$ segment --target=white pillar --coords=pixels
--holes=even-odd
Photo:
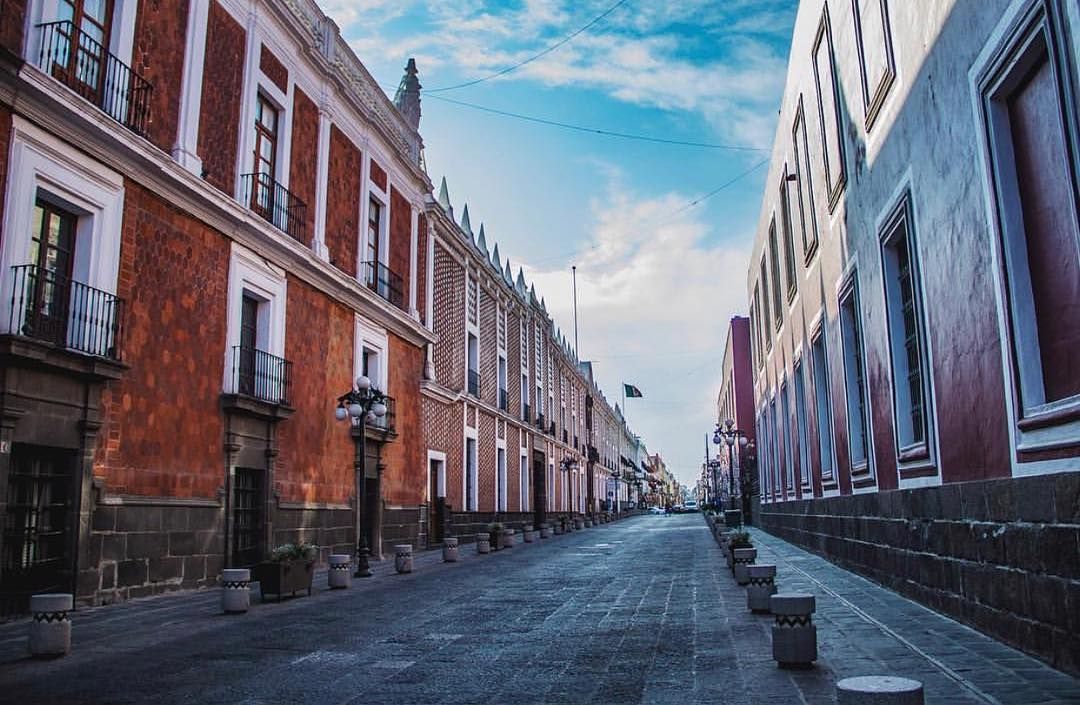
[[[418,243],[418,224],[419,210],[415,205],[411,205],[410,265],[409,278],[409,308],[410,314],[415,320],[419,320],[419,313],[417,307],[417,265]]]
[[[319,108],[319,116],[316,173],[315,212],[313,250],[318,257],[325,261],[329,261],[329,253],[326,243],[326,209],[328,178],[330,135],[332,120],[332,116],[328,110],[324,99]]]
[[[184,63],[181,86],[182,90],[177,136],[171,153],[181,166],[197,176],[202,177],[202,161],[197,152],[198,134],[199,128],[209,6],[209,0],[190,0],[188,14]]]

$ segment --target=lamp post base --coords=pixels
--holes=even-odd
[[[361,578],[368,577],[372,577],[372,573],[368,562],[369,550],[365,547],[361,547],[357,549],[357,566],[353,577]]]

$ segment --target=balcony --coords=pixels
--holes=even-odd
[[[556,424],[553,420],[549,425],[547,431],[550,436],[555,437],[556,435]]]
[[[538,413],[536,419],[536,427],[543,431],[546,427],[545,418],[543,413]]]
[[[568,444],[569,440],[568,432],[565,428],[562,433],[562,441],[564,445]]]
[[[375,420],[367,423],[367,428],[369,431],[376,430],[382,431],[387,435],[396,435],[396,403],[394,398],[389,396],[384,396],[383,402],[387,408],[386,414],[381,417],[376,417]],[[352,419],[353,427],[358,427],[360,419]]]
[[[12,266],[12,283],[8,329],[10,333],[45,342],[81,353],[119,361],[122,328],[123,300],[112,294],[65,278],[53,272],[42,270],[35,265]]]
[[[573,445],[576,449],[581,447],[581,445],[579,441],[579,438],[576,434],[574,437],[574,441]]]
[[[467,393],[473,396],[479,397],[481,388],[480,381],[480,376],[477,371],[470,369],[468,372],[468,382]]]
[[[403,278],[379,262],[366,261],[361,263],[361,269],[364,283],[373,291],[397,308],[404,310]]]
[[[139,135],[145,134],[148,121],[153,89],[151,84],[109,52],[92,37],[75,27],[71,21],[58,21],[37,25],[41,39],[37,62],[39,68],[90,102],[127,128]]]
[[[249,173],[241,176],[243,203],[252,210],[255,214],[302,244],[309,245],[306,227],[306,204],[266,173]]]
[[[231,378],[234,386],[233,393],[275,405],[290,406],[291,386],[291,362],[258,349],[244,346],[233,346],[232,354]]]
[[[531,411],[529,403],[522,403],[522,420],[528,423],[531,421]]]
[[[508,411],[508,398],[506,389],[500,388],[498,391],[498,408],[503,411]]]

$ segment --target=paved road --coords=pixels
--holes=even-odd
[[[1080,703],[1080,684],[1073,679],[774,538],[756,534],[762,560],[776,561],[782,588],[810,589],[818,595],[819,664],[809,671],[779,671],[771,659],[770,618],[748,614],[743,590],[734,584],[700,515],[635,518],[479,557],[467,546],[460,564],[441,564],[433,554],[418,558],[418,572],[401,577],[380,566],[375,577],[352,589],[255,607],[246,616],[217,615],[217,592],[164,596],[75,613],[74,653],[61,660],[35,661],[25,658],[25,624],[0,625],[0,703],[354,703],[358,705],[446,703],[831,703],[835,680],[851,674],[888,673],[918,677],[927,684],[927,703]]]

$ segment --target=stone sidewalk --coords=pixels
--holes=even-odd
[[[748,613],[744,589],[736,585],[700,515],[638,517],[480,556],[471,545],[461,547],[461,563],[441,564],[439,552],[417,553],[413,575],[395,575],[391,561],[374,564],[375,576],[344,591],[326,591],[322,575],[313,596],[255,605],[247,615],[221,616],[218,590],[160,596],[74,612],[74,652],[64,659],[38,661],[26,658],[26,623],[0,625],[0,701],[40,705],[216,703],[484,704],[533,703],[665,704],[716,703],[832,703],[837,678],[882,673],[914,677],[926,683],[927,703],[1080,703],[1080,682],[775,538],[754,531],[760,562],[776,562],[781,589],[813,591],[818,603],[819,662],[805,671],[778,670],[771,657],[771,618]]]

